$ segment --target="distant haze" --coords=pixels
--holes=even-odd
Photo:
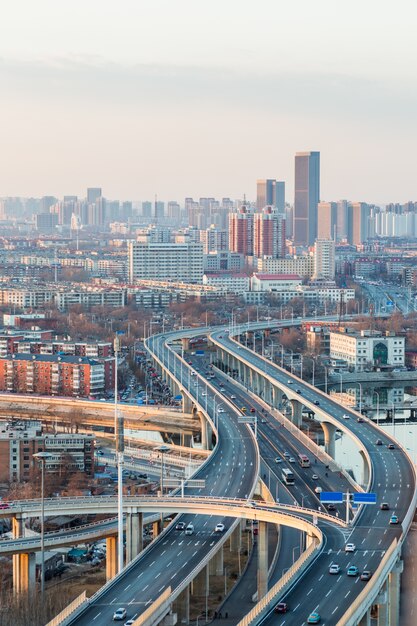
[[[182,201],[185,196],[256,197],[256,178],[274,178],[287,181],[287,201],[293,201],[294,153],[299,150],[318,150],[321,154],[321,197],[325,200],[349,199],[381,203],[417,199],[415,156],[417,132],[416,35],[417,6],[415,1],[357,0],[342,4],[333,0],[257,0],[213,0],[206,2],[191,0],[113,1],[103,0],[17,0],[0,7],[0,73],[2,122],[0,128],[0,195],[84,195],[87,186],[101,186],[106,198],[145,199],[157,194],[161,199]]]

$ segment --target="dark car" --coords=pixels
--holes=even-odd
[[[287,612],[288,611],[288,607],[287,603],[283,602],[279,602],[275,607],[274,612],[282,614]]]
[[[251,413],[255,413],[255,408],[252,407],[250,410]]]
[[[301,393],[302,393],[300,389],[296,389],[296,393],[297,393],[301,395]]]
[[[336,510],[336,506],[335,505],[330,503],[330,504],[327,505],[327,510],[330,511],[334,511]]]
[[[316,401],[315,399],[314,404],[318,406],[320,405],[320,402],[317,400]]]
[[[366,570],[361,573],[360,578],[361,581],[369,581],[372,576],[372,574],[370,571]]]
[[[387,447],[389,447],[387,448],[391,450],[395,449],[395,447],[393,443],[389,443]]]
[[[363,423],[364,420],[362,419],[364,418],[358,417],[357,420],[358,423]]]
[[[382,502],[380,506],[380,509],[383,510],[389,510],[389,508],[390,508],[388,503],[386,502]]]
[[[175,527],[176,530],[181,531],[185,530],[186,526],[187,525],[183,522],[178,522]]]
[[[379,446],[383,445],[382,442],[382,440],[381,439],[377,439],[376,441],[376,445]]]

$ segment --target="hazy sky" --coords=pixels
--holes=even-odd
[[[16,0],[0,3],[0,195],[84,195],[86,186],[101,186],[107,198],[146,199],[157,193],[164,200],[207,195],[255,198],[256,178],[273,177],[287,181],[287,201],[293,201],[293,167],[295,151],[317,150],[321,152],[321,198],[327,200],[348,199],[380,202],[417,200],[416,160],[417,124],[417,3],[413,0],[352,0],[348,3],[333,0],[109,0]]]

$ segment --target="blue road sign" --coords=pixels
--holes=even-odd
[[[321,492],[320,495],[320,501],[323,503],[343,503],[343,493],[341,492]]]
[[[376,504],[376,494],[374,493],[355,493],[353,498],[353,502],[357,504]]]

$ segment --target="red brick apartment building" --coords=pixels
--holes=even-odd
[[[0,391],[56,396],[85,397],[95,397],[114,387],[114,358],[96,360],[87,357],[31,354],[23,354],[19,353],[8,355],[0,359]]]
[[[75,471],[79,471],[89,475],[94,475],[94,436],[90,434],[85,435],[61,433],[54,435],[49,435],[42,434],[42,427],[40,422],[0,422],[0,482],[25,481],[30,480],[38,467],[38,462],[33,458],[33,454],[42,451],[48,451],[51,456],[47,458],[45,468],[47,473],[55,473],[61,471],[63,462]]]

